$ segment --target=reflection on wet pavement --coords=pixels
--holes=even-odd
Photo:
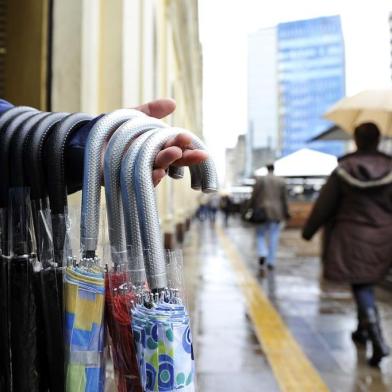
[[[364,350],[357,350],[351,341],[350,334],[356,323],[355,309],[348,288],[320,281],[320,269],[317,256],[318,250],[317,240],[310,244],[303,242],[295,229],[283,232],[276,270],[263,278],[258,275],[254,230],[250,227],[245,227],[239,220],[231,222],[225,232],[245,260],[250,271],[257,277],[264,291],[279,313],[304,352],[332,391],[392,391],[392,359],[384,360],[379,370],[367,367]],[[214,229],[207,221],[202,224],[195,222],[187,238],[184,250],[186,284],[192,316],[198,375],[198,391],[242,391],[279,391],[278,385],[266,357],[262,351],[254,334],[251,321],[247,318],[244,298],[236,282],[236,277],[218,240]],[[392,293],[381,289],[377,293],[386,338],[392,343]]]

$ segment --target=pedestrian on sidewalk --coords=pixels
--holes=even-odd
[[[320,227],[325,227],[322,257],[324,277],[329,280],[350,283],[357,307],[358,327],[352,334],[353,341],[358,344],[365,344],[369,339],[372,344],[372,355],[368,363],[373,366],[378,366],[383,357],[389,355],[389,349],[383,338],[379,313],[377,309],[374,291],[374,286],[384,278],[391,266],[392,256],[392,158],[378,150],[380,135],[378,127],[372,123],[364,123],[355,129],[354,135],[357,151],[340,158],[338,166],[322,189],[303,231],[302,236],[309,241]]]
[[[266,264],[269,270],[274,270],[276,262],[276,255],[281,231],[284,221],[290,217],[288,208],[287,195],[287,191],[285,181],[281,178],[274,175],[274,164],[267,165],[268,174],[257,179],[253,190],[249,204],[250,208],[254,211],[262,211],[264,216],[264,222],[260,223],[257,228],[258,258],[260,268],[263,272]]]

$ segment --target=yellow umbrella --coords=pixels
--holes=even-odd
[[[324,117],[338,125],[347,132],[353,133],[355,128],[362,123],[371,122],[376,124],[380,130],[381,134],[388,137],[392,137],[392,89],[375,89],[373,90],[366,90],[350,97],[345,97],[332,106],[324,115]]]

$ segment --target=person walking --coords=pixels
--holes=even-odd
[[[369,365],[378,366],[383,357],[389,355],[390,350],[384,340],[373,287],[384,278],[391,266],[392,256],[392,157],[378,151],[380,132],[374,123],[364,123],[355,129],[354,135],[357,151],[340,158],[338,166],[326,182],[303,229],[302,237],[309,241],[321,226],[325,228],[322,257],[324,277],[328,280],[350,284],[357,309],[358,325],[351,338],[356,344],[364,345],[369,339],[372,345],[372,354],[369,360]]]
[[[283,221],[290,217],[289,213],[287,197],[287,191],[285,181],[281,178],[274,175],[274,164],[267,165],[268,175],[258,178],[253,189],[249,205],[252,210],[262,212],[264,222],[260,223],[257,228],[258,258],[261,271],[264,271],[265,264],[269,270],[275,269],[276,259],[276,255]]]

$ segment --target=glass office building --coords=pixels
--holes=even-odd
[[[345,95],[345,68],[344,45],[339,15],[278,24],[278,56],[279,126],[281,155],[286,155],[304,147],[310,148],[339,156],[344,153],[344,144],[340,142],[317,142],[307,143],[310,139],[328,128],[331,124],[322,118],[323,113],[334,103]]]

